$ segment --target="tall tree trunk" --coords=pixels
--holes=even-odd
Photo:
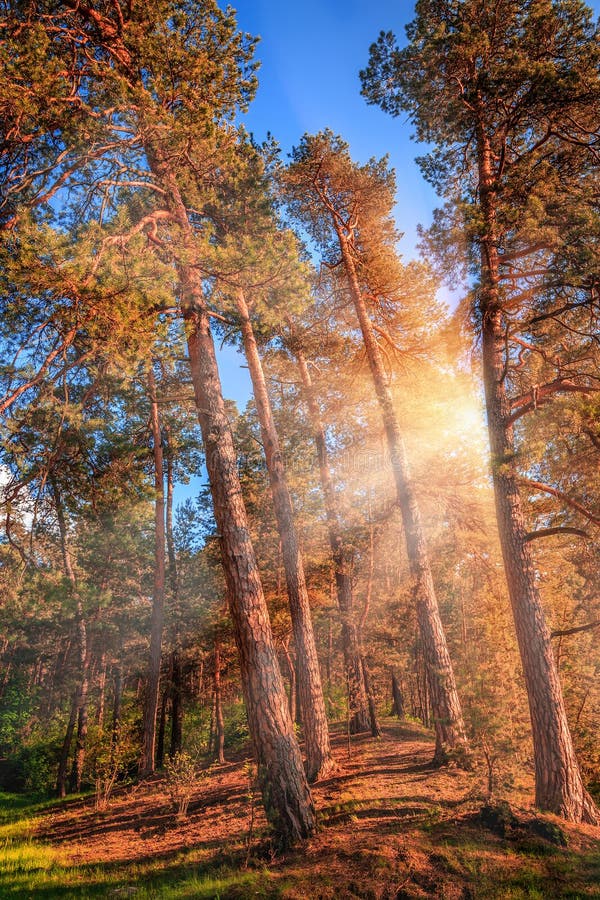
[[[71,748],[75,726],[77,720],[79,688],[75,693],[72,700],[68,723],[60,752],[57,776],[56,789],[58,797],[65,798],[67,791],[67,776],[69,756]]]
[[[222,703],[220,644],[219,640],[215,638],[214,647],[214,687],[215,709],[215,739],[214,750],[216,759],[219,764],[225,764],[224,747],[224,740],[225,736],[224,727],[224,721]]]
[[[306,751],[306,769],[310,782],[328,775],[334,767],[330,744],[326,712],[304,568],[297,535],[291,498],[287,484],[284,464],[263,369],[244,293],[240,289],[236,297],[245,354],[248,364],[270,482],[273,505],[280,540],[296,654],[296,671]]]
[[[77,729],[72,769],[70,779],[70,792],[77,792],[81,790],[85,758],[88,727],[88,702],[89,680],[89,671],[91,660],[91,653],[88,646],[82,668],[83,674],[79,690],[77,720]],[[85,628],[84,620],[79,628]],[[79,639],[87,643],[87,637]]]
[[[50,476],[49,481],[53,496],[57,516],[64,569],[69,582],[71,593],[76,603],[75,623],[79,668],[79,682],[76,690],[64,741],[61,750],[57,780],[57,789],[59,796],[66,796],[66,776],[69,754],[76,722],[77,726],[76,745],[70,782],[70,789],[79,791],[85,758],[85,750],[87,735],[87,701],[89,668],[91,660],[84,609],[71,556],[66,520],[59,489],[54,479]]]
[[[172,757],[182,749],[183,733],[183,710],[182,706],[183,684],[183,677],[181,661],[181,656],[178,650],[174,649],[172,653],[171,664],[171,736],[169,754]]]
[[[373,737],[380,737],[382,732],[377,717],[374,693],[372,687],[368,665],[363,650],[363,632],[369,613],[372,595],[375,561],[375,532],[373,524],[370,520],[369,529],[369,561],[364,602],[358,625],[358,634],[361,651],[361,662],[368,703],[371,733]],[[369,520],[372,514],[370,491],[369,494]]]
[[[112,719],[111,730],[112,734],[111,741],[111,756],[113,755],[120,736],[122,699],[124,685],[123,684],[123,678],[121,666],[118,662],[114,670],[113,702],[112,711]]]
[[[372,688],[369,670],[366,658],[362,655],[361,662],[368,702],[371,733],[373,737],[380,737],[382,733],[378,721],[376,711],[375,696]]]
[[[295,722],[297,718],[297,694],[296,669],[289,647],[289,636],[283,646],[283,648],[289,675],[289,709],[292,722]]]
[[[143,777],[153,773],[155,768],[156,734],[156,723],[159,698],[162,638],[164,615],[165,589],[165,522],[163,445],[156,389],[156,384],[151,359],[147,373],[148,393],[150,401],[150,420],[153,445],[154,478],[155,488],[155,541],[154,580],[151,619],[150,644],[143,718],[143,743],[139,771]]]
[[[584,787],[570,732],[558,673],[538,588],[530,546],[525,539],[526,529],[514,463],[515,450],[513,430],[510,421],[511,407],[506,388],[506,330],[499,287],[499,259],[496,241],[495,193],[492,154],[481,114],[478,147],[480,194],[485,233],[481,242],[481,285],[479,301],[482,340],[483,372],[497,520],[506,576],[528,697],[534,749],[536,792],[536,805],[572,821],[599,824],[600,814]]]
[[[156,740],[155,763],[157,769],[162,769],[164,765],[166,724],[167,718],[167,708],[169,703],[170,689],[170,682],[167,682],[163,687],[159,706],[157,712],[157,729]]]
[[[309,836],[315,828],[314,810],[298,744],[289,715],[284,687],[276,655],[269,617],[251,541],[236,463],[236,454],[223,400],[207,313],[202,304],[202,288],[197,282],[197,270],[184,268],[181,274],[184,295],[191,299],[185,314],[191,370],[202,433],[233,623],[250,731],[258,764],[258,777],[267,816],[283,846]]]
[[[400,719],[404,719],[404,703],[401,688],[394,668],[392,666],[391,673],[392,701],[392,707],[391,714],[396,716]]]
[[[183,681],[182,664],[179,637],[179,581],[173,527],[174,458],[170,428],[167,424],[165,431],[167,489],[166,506],[166,534],[168,565],[171,599],[171,613],[175,623],[174,644],[171,656],[170,670],[171,674],[170,687],[171,711],[171,735],[169,753],[171,757],[182,750],[183,730]]]
[[[358,631],[354,617],[354,604],[351,569],[351,554],[345,543],[338,506],[330,470],[325,433],[309,370],[302,348],[294,338],[293,329],[290,322],[290,331],[292,336],[293,350],[297,360],[317,452],[321,485],[323,493],[329,540],[334,569],[337,600],[341,618],[341,635],[346,677],[349,693],[350,721],[350,733],[366,732],[370,726],[369,709],[362,667]]]
[[[102,732],[104,724],[106,691],[107,663],[106,653],[104,650],[101,655],[99,678],[99,690],[98,703],[96,711],[96,724]]]
[[[239,655],[242,681],[250,732],[258,765],[258,779],[268,820],[275,830],[280,844],[286,846],[311,835],[315,827],[315,813],[299,747],[288,712],[285,691],[277,659],[267,607],[252,545],[237,467],[235,448],[224,402],[200,270],[191,263],[180,261],[176,264],[197,413],[201,430],[235,637]],[[194,254],[193,233],[169,158],[152,133],[147,136],[146,149],[150,167],[158,183],[165,192],[164,199],[170,214],[179,227],[185,254]]]
[[[440,616],[419,509],[411,477],[405,448],[382,357],[359,283],[354,260],[347,237],[338,225],[338,236],[346,276],[360,326],[377,398],[380,404],[402,519],[418,620],[423,645],[436,738],[435,761],[443,762],[447,749],[465,748],[468,743],[452,665]]]

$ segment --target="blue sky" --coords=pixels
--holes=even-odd
[[[261,140],[270,130],[287,153],[305,131],[314,133],[327,127],[340,134],[350,145],[351,155],[360,162],[389,153],[391,163],[399,175],[399,226],[407,234],[402,244],[405,255],[414,253],[417,222],[428,219],[434,203],[434,193],[422,179],[414,162],[415,144],[409,141],[410,128],[406,123],[383,114],[379,108],[368,106],[360,94],[359,70],[367,64],[369,47],[381,30],[391,28],[402,37],[404,26],[412,16],[412,4],[389,0],[376,0],[372,3],[361,0],[320,0],[307,0],[303,3],[280,3],[275,0],[240,0],[234,4],[240,28],[262,38],[256,53],[260,62],[258,94],[246,119],[246,126]]]
[[[423,180],[414,161],[417,146],[409,140],[410,129],[407,124],[384,114],[377,108],[368,106],[360,94],[359,70],[366,65],[369,47],[381,30],[391,28],[402,35],[404,26],[412,16],[413,4],[380,0],[370,3],[363,0],[307,0],[303,3],[287,3],[274,0],[233,0],[239,28],[261,38],[256,55],[261,64],[258,74],[259,90],[243,123],[261,141],[270,131],[286,155],[306,131],[313,133],[329,127],[349,143],[352,156],[360,162],[389,153],[391,164],[398,173],[398,223],[405,236],[401,244],[402,253],[408,257],[415,253],[417,223],[428,221],[435,202],[434,192]],[[231,348],[225,348],[218,356],[225,397],[236,400],[242,410],[251,393],[247,370],[243,368],[244,359]]]
[[[359,162],[389,154],[391,164],[396,170],[398,188],[396,214],[399,229],[405,234],[399,248],[406,259],[416,255],[417,224],[429,224],[436,201],[435,192],[424,181],[414,159],[421,149],[410,138],[411,129],[406,121],[386,115],[377,107],[368,106],[360,95],[359,70],[367,64],[369,47],[382,29],[394,31],[401,42],[404,38],[404,26],[413,16],[413,4],[398,0],[306,0],[302,3],[270,0],[232,0],[240,28],[261,38],[256,55],[260,62],[258,93],[245,120],[246,127],[261,141],[270,131],[287,153],[305,131],[313,133],[328,127],[349,142],[351,154]],[[250,395],[249,379],[241,357],[231,347],[218,354],[225,397],[236,400],[242,409]],[[600,0],[590,4],[596,15],[600,14]]]

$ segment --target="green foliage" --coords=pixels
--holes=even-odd
[[[225,740],[225,747],[234,750],[242,749],[248,742],[249,736],[247,720],[244,703],[241,699],[237,699],[226,706],[224,710]]]
[[[201,770],[197,761],[189,753],[181,751],[168,759],[165,766],[167,791],[179,818],[187,818],[189,804],[193,797],[200,789],[202,782],[207,776],[206,770]]]

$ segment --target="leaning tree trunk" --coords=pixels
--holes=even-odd
[[[280,845],[285,846],[312,835],[315,827],[315,813],[298,743],[288,711],[284,686],[277,659],[269,616],[252,544],[237,466],[236,452],[224,402],[200,270],[190,262],[177,261],[176,265],[197,414],[200,424],[234,632],[239,655],[242,681],[250,732],[258,765],[258,778],[268,821],[275,828]],[[146,148],[149,165],[158,184],[165,191],[164,200],[173,221],[179,228],[184,254],[187,258],[194,253],[194,236],[169,158],[151,132],[147,137]]]
[[[403,524],[419,627],[423,645],[436,738],[435,761],[443,762],[447,749],[467,748],[467,738],[452,665],[440,616],[417,499],[412,482],[406,452],[381,353],[361,290],[348,238],[339,226],[337,231],[346,276],[363,337],[366,353],[382,415]]]
[[[537,585],[536,574],[530,549],[525,539],[526,529],[514,463],[515,455],[510,403],[506,389],[506,341],[499,286],[499,259],[495,241],[496,225],[491,150],[482,127],[478,135],[479,170],[481,203],[486,227],[481,249],[481,281],[480,304],[482,336],[483,372],[497,520],[507,582],[528,697],[534,749],[536,795],[536,805],[574,822],[600,823],[600,814],[584,787],[570,732],[556,663]]]
[[[296,673],[306,752],[306,768],[309,781],[314,781],[329,774],[335,766],[331,752],[326,712],[304,568],[297,535],[291,498],[287,484],[284,464],[263,369],[245,296],[240,289],[236,297],[245,355],[248,363],[269,477],[274,511],[280,540],[296,654]]]
[[[155,771],[156,736],[156,723],[159,698],[162,638],[163,628],[165,591],[165,516],[163,448],[155,380],[151,360],[148,369],[148,389],[150,401],[150,419],[153,444],[154,477],[155,485],[155,546],[154,579],[151,620],[150,644],[146,691],[144,706],[142,754],[139,767],[140,775],[147,776]]]
[[[354,615],[354,604],[350,553],[345,545],[335,492],[330,471],[325,433],[309,370],[302,348],[294,340],[293,349],[297,360],[317,452],[327,523],[329,540],[333,563],[338,607],[340,611],[342,647],[346,677],[349,692],[350,732],[357,733],[369,730],[371,726],[367,696],[364,680],[358,631]]]

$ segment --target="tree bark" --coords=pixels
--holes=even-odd
[[[292,502],[287,483],[284,464],[263,369],[246,300],[243,291],[239,290],[236,297],[245,354],[248,364],[270,482],[273,505],[280,541],[296,654],[296,672],[306,753],[306,770],[310,782],[327,776],[335,766],[331,752],[326,712],[304,568],[294,521]]]
[[[354,616],[354,602],[351,569],[351,555],[344,540],[337,500],[330,470],[325,433],[309,370],[302,348],[294,338],[293,330],[290,322],[294,353],[297,360],[318,457],[321,486],[323,493],[329,540],[333,563],[338,606],[340,611],[342,647],[346,677],[349,693],[350,721],[350,733],[357,733],[369,730],[370,722],[368,703],[361,661],[361,653],[357,627]]]
[[[412,482],[405,448],[381,354],[360,286],[348,238],[338,224],[336,226],[344,268],[363,337],[366,353],[382,415],[403,524],[417,615],[423,646],[436,739],[435,761],[443,763],[448,749],[467,748],[466,733],[452,665],[440,616],[417,499]]]
[[[506,339],[499,284],[499,259],[496,241],[496,214],[492,151],[484,128],[482,112],[477,138],[480,193],[484,230],[481,242],[481,284],[479,300],[481,327],[484,383],[496,511],[505,572],[526,685],[533,736],[537,806],[572,821],[599,824],[600,814],[584,787],[570,732],[557,668],[537,584],[535,568],[528,541],[514,460],[515,452],[510,403],[506,387]]]
[[[159,697],[162,639],[163,629],[165,592],[165,545],[166,539],[165,526],[164,477],[163,445],[155,381],[151,360],[147,372],[148,391],[150,402],[150,419],[153,444],[154,477],[155,487],[155,546],[154,581],[151,620],[150,643],[143,722],[143,739],[142,754],[139,767],[140,776],[145,777],[155,771],[156,736],[156,723]]]

